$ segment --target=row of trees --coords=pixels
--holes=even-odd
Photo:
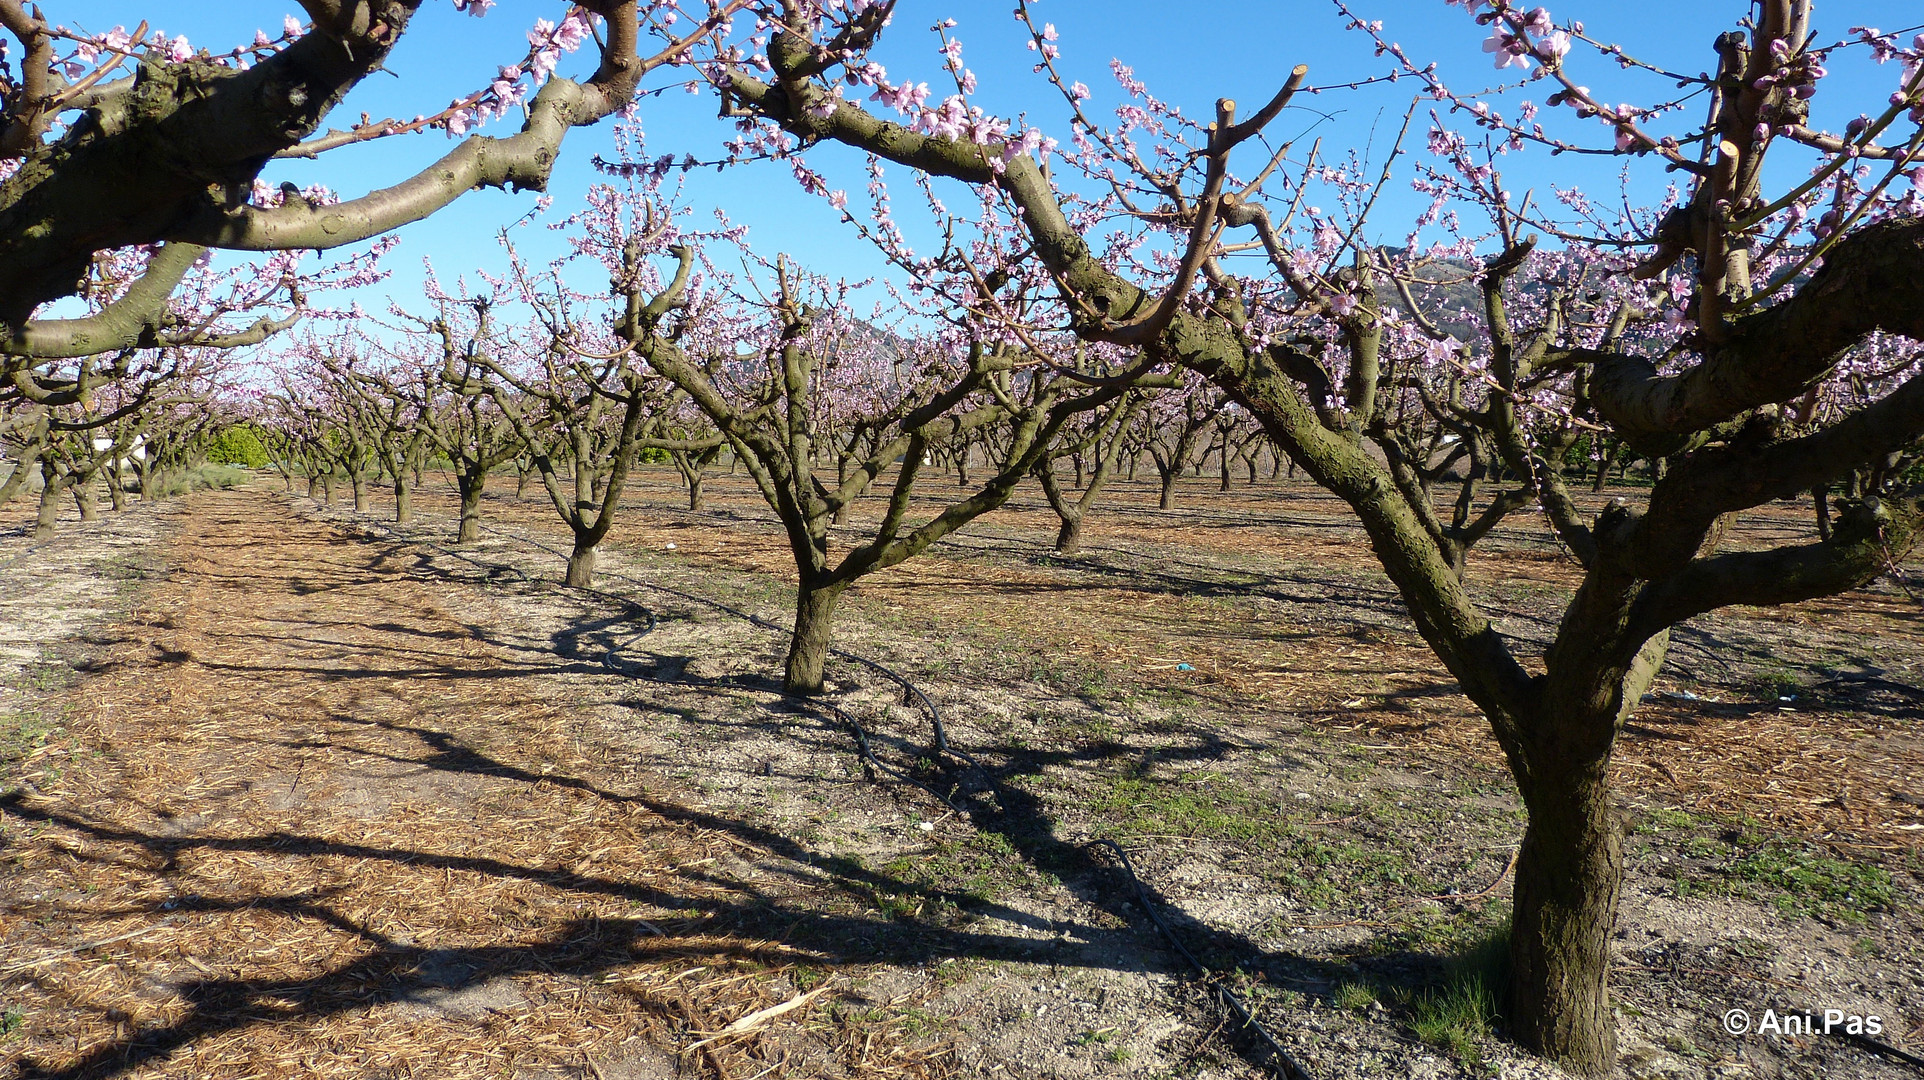
[[[1759,0],[1693,76],[1586,37],[1581,24],[1501,0],[1459,0],[1515,84],[1466,95],[1363,17],[1351,22],[1397,80],[1422,88],[1388,156],[1332,155],[1266,134],[1311,84],[1298,66],[1254,113],[1225,98],[1195,121],[1115,65],[1121,103],[1107,120],[1064,66],[1060,35],[1019,0],[1015,11],[1037,61],[1035,108],[1014,121],[986,112],[946,19],[930,83],[891,75],[875,57],[896,5],[874,0],[582,3],[530,33],[530,54],[440,115],[316,134],[329,108],[386,59],[417,5],[309,0],[312,23],[218,56],[171,42],[79,35],[5,0],[0,21],[23,48],[5,74],[0,186],[0,426],[48,478],[74,476],[76,433],[197,406],[195,383],[159,375],[282,331],[307,305],[290,255],[270,274],[196,286],[208,246],[257,251],[338,248],[424,216],[475,185],[542,186],[565,131],[631,104],[642,75],[667,66],[707,82],[739,129],[729,159],[782,158],[905,285],[891,317],[856,319],[846,289],[780,257],[723,273],[710,254],[739,243],[734,228],[691,233],[635,141],[565,228],[574,260],[537,269],[510,250],[508,273],[476,290],[431,288],[422,309],[394,308],[383,333],[308,337],[281,357],[270,402],[287,460],[312,478],[392,476],[398,505],[425,454],[446,455],[461,479],[466,537],[489,470],[518,460],[575,535],[567,580],[585,585],[637,454],[668,453],[692,483],[724,451],[748,472],[786,531],[797,567],[796,629],[785,672],[791,691],[818,692],[834,603],[853,580],[913,557],[1038,477],[1069,545],[1109,476],[1145,450],[1169,478],[1212,448],[1223,474],[1261,445],[1350,505],[1417,627],[1503,745],[1529,817],[1516,869],[1510,1006],[1517,1039],[1585,1075],[1607,1075],[1615,1061],[1607,972],[1624,858],[1607,772],[1615,739],[1664,662],[1671,627],[1724,605],[1789,603],[1861,586],[1912,550],[1924,512],[1916,465],[1924,428],[1918,342],[1924,339],[1924,42],[1859,26],[1826,44],[1805,0]],[[1471,549],[1520,512],[1542,516],[1582,572],[1551,646],[1536,652],[1500,635],[1465,580]],[[348,201],[254,184],[265,162],[433,127],[458,134],[519,104],[522,130],[498,141],[468,136],[432,170]],[[1530,151],[1622,156],[1682,179],[1647,205],[1512,191],[1503,167]],[[1722,539],[1735,514],[1815,492],[1815,535],[1771,550],[1726,550]],[[1833,131],[1812,117],[1813,96],[1854,55],[1892,66],[1891,90]],[[1606,103],[1577,78],[1586,49],[1610,69],[1652,73],[1663,90],[1640,105]],[[1644,461],[1650,489],[1587,515],[1572,485]],[[935,220],[920,251],[892,216],[887,170],[908,170]],[[865,214],[830,180],[832,144],[859,152]],[[1393,178],[1433,200],[1413,221],[1376,220]],[[930,464],[947,461],[961,489],[932,503],[912,498]],[[581,80],[554,75],[562,54],[593,40],[600,60]],[[856,534],[831,529],[871,493],[881,511]],[[567,276],[594,262],[610,285],[580,292]],[[77,294],[89,314],[51,319],[49,302]],[[192,150],[153,166],[155,140]],[[1029,120],[1062,115],[1059,140]]]

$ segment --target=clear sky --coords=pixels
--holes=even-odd
[[[1230,96],[1251,109],[1269,98],[1295,63],[1307,63],[1314,86],[1345,82],[1385,71],[1365,36],[1348,30],[1330,0],[1248,0],[1173,4],[1160,0],[1038,0],[1033,12],[1061,30],[1061,70],[1091,86],[1102,114],[1119,99],[1108,66],[1112,56],[1130,64],[1156,95],[1206,119],[1217,97]],[[536,17],[560,18],[563,4],[502,0],[484,20],[461,14],[446,0],[429,0],[389,64],[390,72],[369,79],[331,119],[346,127],[364,110],[378,117],[432,113],[483,84],[526,49],[524,34]],[[1007,117],[1030,108],[1032,122],[1066,139],[1062,102],[1029,67],[1034,58],[1009,0],[902,0],[877,56],[892,72],[942,86],[930,23],[944,16],[956,19],[966,61],[982,80],[976,103]],[[880,272],[879,262],[820,199],[801,194],[784,164],[758,163],[692,177],[686,192],[692,206],[723,205],[764,255],[786,250],[823,273],[861,278]],[[1557,19],[1581,18],[1592,36],[1622,43],[1638,57],[1694,74],[1711,62],[1711,40],[1745,14],[1749,5],[1731,0],[1610,0],[1550,5]],[[445,211],[401,231],[403,243],[388,262],[396,295],[417,295],[421,258],[430,255],[445,278],[477,266],[501,267],[494,231],[533,207],[533,193],[473,192]],[[290,3],[45,0],[49,18],[98,32],[147,19],[154,28],[216,50],[245,43],[258,27],[277,33]],[[1352,0],[1359,14],[1383,20],[1386,32],[1413,56],[1437,59],[1451,88],[1473,92],[1500,77],[1480,47],[1486,33],[1461,9],[1436,0]],[[452,139],[432,133],[388,139],[327,154],[318,162],[277,162],[266,175],[271,182],[324,183],[348,197],[397,181],[452,148]],[[1387,140],[1418,87],[1405,83],[1309,97],[1271,128],[1284,135],[1314,127],[1329,145]],[[672,89],[640,106],[649,150],[712,156],[732,127],[717,118],[713,96]],[[1876,111],[1897,83],[1897,67],[1869,65],[1862,51],[1825,83],[1815,105],[1838,126],[1861,110]],[[1511,187],[1577,183],[1614,193],[1623,161],[1532,153],[1507,168]],[[1860,22],[1892,30],[1924,20],[1916,0],[1820,4],[1816,15],[1820,41],[1835,41]],[[588,160],[611,147],[607,123],[570,134],[551,187],[558,218],[596,178]],[[1644,74],[1631,79],[1593,54],[1570,54],[1576,77],[1611,99],[1648,104],[1667,92],[1669,85]],[[1405,168],[1379,212],[1382,239],[1394,242],[1424,199],[1408,191]],[[809,158],[839,186],[860,187],[853,156],[824,147]],[[553,238],[525,229],[519,236],[537,255],[558,250]],[[1565,120],[1564,127],[1598,143],[1608,142],[1607,129]],[[895,196],[898,215],[913,228],[917,202],[904,189]],[[592,62],[592,47],[564,61],[563,72],[581,71]],[[645,86],[668,87],[678,73],[657,71]],[[1551,87],[1539,84],[1520,92],[1541,101]],[[1661,171],[1644,161],[1638,168],[1661,184]]]

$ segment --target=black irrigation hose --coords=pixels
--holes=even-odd
[[[0,572],[10,569],[15,565],[34,553],[51,545],[52,541],[43,541],[42,543],[26,548],[4,562],[0,562]]]
[[[1924,1072],[1924,1058],[1867,1035],[1845,1031],[1827,1029],[1822,1016],[1809,1010],[1786,1010],[1785,1015],[1802,1017],[1809,1026],[1807,1030],[1825,1034],[1859,1046],[1875,1053],[1887,1055]]]
[[[1215,992],[1227,1009],[1239,1019],[1244,1030],[1254,1034],[1258,1040],[1274,1057],[1280,1073],[1288,1080],[1312,1080],[1311,1076],[1275,1039],[1238,995],[1185,945],[1162,915],[1147,891],[1125,850],[1113,840],[1099,839],[1087,844],[1089,848],[1103,847],[1112,851],[1120,861],[1121,867],[1133,886],[1138,902],[1171,946],[1195,968],[1199,979]]]
[[[1201,981],[1210,987],[1239,1022],[1273,1055],[1284,1080],[1314,1080],[1309,1073],[1289,1055],[1241,998],[1182,942],[1154,904],[1126,852],[1117,843],[1107,839],[1091,842],[1090,847],[1107,847],[1115,853],[1134,888],[1138,901],[1163,936],[1196,970]],[[968,816],[967,810],[950,797],[909,772],[886,764],[874,752],[869,732],[851,714],[828,701],[784,693],[790,701],[825,718],[838,721],[849,730],[870,777],[878,771],[925,790],[960,816]],[[950,745],[937,706],[912,680],[877,661],[843,650],[830,648],[831,655],[865,665],[904,688],[904,705],[919,702],[930,718],[937,753],[955,758],[975,771],[983,768],[973,756]],[[606,576],[714,608],[770,631],[792,634],[791,629],[720,601],[612,571],[602,571]],[[652,610],[626,597],[587,587],[582,591],[637,609],[648,615],[649,626],[629,638],[628,644],[653,631],[658,623]],[[565,559],[566,553],[531,538],[478,522],[481,529]],[[473,563],[480,561],[430,541],[412,541]],[[611,648],[602,661],[610,670],[622,675]],[[396,531],[380,523],[368,522],[396,538]]]

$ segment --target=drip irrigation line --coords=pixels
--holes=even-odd
[[[1257,1019],[1252,1011],[1221,977],[1196,956],[1177,935],[1148,894],[1126,851],[1113,840],[1099,839],[1087,844],[1089,848],[1106,848],[1114,853],[1134,889],[1139,904],[1172,947],[1194,967],[1200,980],[1216,994],[1228,1010],[1238,1018],[1244,1030],[1252,1034],[1273,1056],[1279,1072],[1286,1080],[1312,1080],[1310,1074],[1289,1054]]]
[[[1214,992],[1226,1009],[1271,1055],[1282,1080],[1314,1080],[1282,1046],[1220,975],[1201,961],[1176,934],[1152,900],[1126,852],[1111,839],[1091,841],[1089,848],[1106,847],[1117,856],[1142,908],[1170,945],[1195,968],[1199,981]],[[784,691],[782,696],[804,710],[845,725],[867,770],[883,773],[926,791],[963,818],[972,816],[965,807],[910,772],[887,764],[875,754],[870,733],[854,716],[833,703]],[[935,704],[912,680],[880,662],[851,652],[831,648],[832,655],[864,665],[903,687],[903,704],[920,704],[929,714],[937,753],[951,757],[977,772],[987,772],[973,756],[951,744]],[[603,575],[714,608],[772,632],[793,633],[790,628],[714,599],[605,569]],[[582,591],[639,610],[648,616],[648,626],[628,639],[627,646],[654,631],[659,624],[652,610],[630,598],[585,586]],[[476,521],[480,529],[566,559],[567,554],[540,541]],[[481,561],[433,542],[400,537],[481,566]],[[615,649],[604,654],[603,664],[618,674],[623,674],[614,661]],[[398,532],[382,523],[368,522],[396,539]]]
[[[1824,1018],[1819,1014],[1807,1009],[1792,1009],[1784,1015],[1801,1016],[1808,1026],[1806,1030],[1813,1031],[1833,1037],[1879,1054],[1885,1055],[1924,1071],[1924,1058],[1870,1036],[1845,1030],[1837,1030],[1826,1024]]]
[[[0,564],[0,571],[8,570],[31,555],[51,545],[52,541],[48,540],[29,547],[19,552]]]

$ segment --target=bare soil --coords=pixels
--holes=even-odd
[[[1183,485],[1182,510],[1157,512],[1150,485],[1120,484],[1074,559],[1047,550],[1056,525],[1035,491],[927,555],[853,589],[838,623],[838,643],[914,679],[980,768],[937,768],[924,715],[870,668],[834,663],[829,711],[784,700],[775,683],[784,641],[710,602],[784,622],[792,596],[785,544],[745,482],[713,477],[705,512],[682,511],[671,471],[645,470],[605,551],[600,591],[563,591],[553,511],[496,480],[483,543],[450,549],[452,497],[431,486],[405,529],[276,494],[268,482],[108,519],[142,549],[147,581],[114,571],[107,532],[62,534],[76,556],[0,540],[0,634],[68,643],[8,673],[19,738],[0,803],[1,1076],[86,1076],[1260,1076],[1264,1060],[1158,933],[1100,840],[1121,843],[1174,931],[1249,1000],[1291,1055],[1319,1077],[1558,1075],[1490,1036],[1444,1046],[1418,1037],[1419,1000],[1457,954],[1500,926],[1521,817],[1484,727],[1422,645],[1340,507],[1305,484]],[[1632,840],[1616,975],[1626,1076],[1908,1076],[1905,1067],[1838,1038],[1723,1034],[1725,1011],[1831,1007],[1882,1016],[1886,1041],[1916,1049],[1924,1033],[1919,603],[1894,585],[1792,610],[1727,612],[1685,628],[1664,679],[1625,737],[1618,764]],[[1546,640],[1574,574],[1548,535],[1520,516],[1471,571],[1513,638]],[[1787,506],[1741,524],[1736,543],[1776,543],[1807,528],[1809,509]],[[865,768],[847,720],[870,732],[884,773]]]

